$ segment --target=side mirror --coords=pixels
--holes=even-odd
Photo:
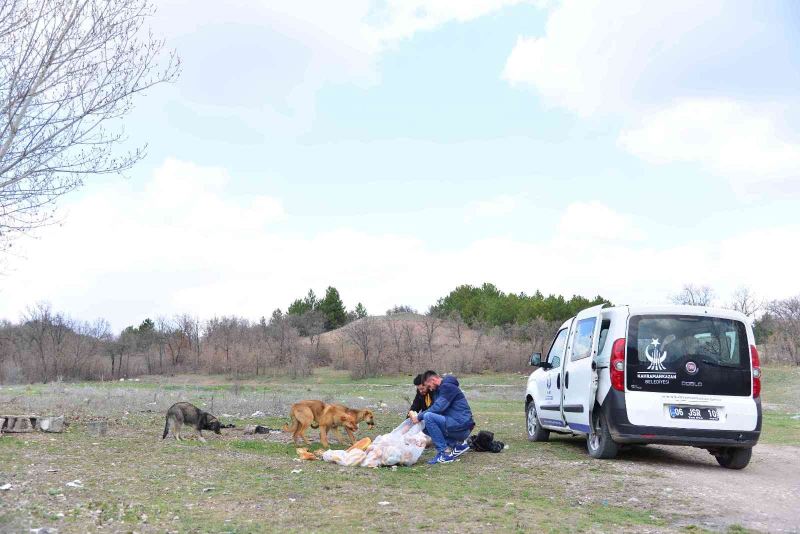
[[[534,352],[531,356],[529,362],[530,366],[538,367],[541,366],[542,362],[542,356],[541,352]]]

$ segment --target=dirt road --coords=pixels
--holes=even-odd
[[[653,473],[653,488],[648,488],[647,496],[661,501],[659,508],[668,509],[671,502],[680,501],[686,509],[677,511],[706,527],[714,530],[737,524],[750,529],[771,532],[800,532],[800,447],[759,444],[754,450],[753,459],[748,467],[740,471],[721,469],[712,455],[701,449],[661,446],[636,447],[622,453],[616,461],[620,469],[636,474],[643,472]],[[677,500],[671,496],[681,496]]]

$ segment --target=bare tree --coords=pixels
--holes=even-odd
[[[402,369],[403,358],[402,345],[403,338],[402,320],[391,314],[388,314],[385,319],[388,335],[393,348],[397,366],[397,370],[399,373]]]
[[[51,219],[56,199],[79,186],[87,175],[121,172],[129,168],[143,156],[143,148],[115,157],[113,148],[124,138],[117,122],[131,110],[134,96],[161,82],[175,80],[179,72],[179,60],[173,52],[159,65],[164,43],[145,30],[144,25],[154,8],[149,0],[3,0],[0,4],[0,168],[0,249],[9,245],[12,236],[47,223]]]
[[[429,359],[433,360],[434,344],[436,331],[440,328],[442,321],[435,313],[429,311],[426,315],[422,316],[422,320],[424,331],[425,341]]]
[[[188,314],[183,314],[175,317],[175,322],[178,328],[188,340],[189,350],[194,354],[195,360],[194,365],[197,370],[200,366],[201,344],[201,335],[200,337],[201,325],[199,319]]]
[[[418,342],[417,337],[415,334],[414,323],[407,321],[402,324],[402,336],[405,340],[407,349],[406,353],[408,360],[408,365],[410,369],[414,368],[416,362],[421,361],[422,343]]]
[[[691,284],[685,284],[680,292],[672,296],[671,299],[674,304],[697,306],[710,306],[715,297],[714,292],[709,285],[698,286]]]
[[[39,361],[41,377],[43,383],[47,383],[50,378],[49,368],[47,360],[48,349],[46,345],[48,340],[48,334],[52,321],[52,311],[49,303],[41,302],[28,309],[24,319],[26,330],[26,338],[35,352],[36,356]]]
[[[740,312],[749,317],[754,318],[756,314],[764,308],[764,302],[756,297],[749,288],[743,286],[734,291],[731,300],[728,305],[729,308]]]
[[[461,348],[463,334],[467,327],[461,315],[457,310],[453,310],[449,316],[449,320],[448,325],[450,329],[451,336],[456,343],[457,347]]]
[[[794,364],[800,365],[800,296],[787,299],[774,301],[769,305],[769,312],[774,316],[773,333],[771,337],[777,344],[780,350],[785,353]]]
[[[362,376],[371,376],[374,372],[373,357],[379,357],[385,346],[385,338],[382,327],[373,317],[365,317],[346,326],[344,332],[346,337],[358,350],[362,356],[362,363],[360,370]]]

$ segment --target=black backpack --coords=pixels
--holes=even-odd
[[[504,448],[504,443],[499,441],[494,441],[494,434],[489,431],[480,431],[477,435],[469,436],[468,443],[471,449],[477,452],[487,452],[500,453]]]

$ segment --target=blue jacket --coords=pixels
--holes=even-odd
[[[456,432],[470,430],[475,427],[470,407],[463,393],[455,376],[449,375],[443,378],[441,383],[436,391],[436,398],[433,404],[426,410],[418,414],[418,418],[422,420],[422,415],[427,412],[443,415],[446,419],[446,424],[447,430]]]

